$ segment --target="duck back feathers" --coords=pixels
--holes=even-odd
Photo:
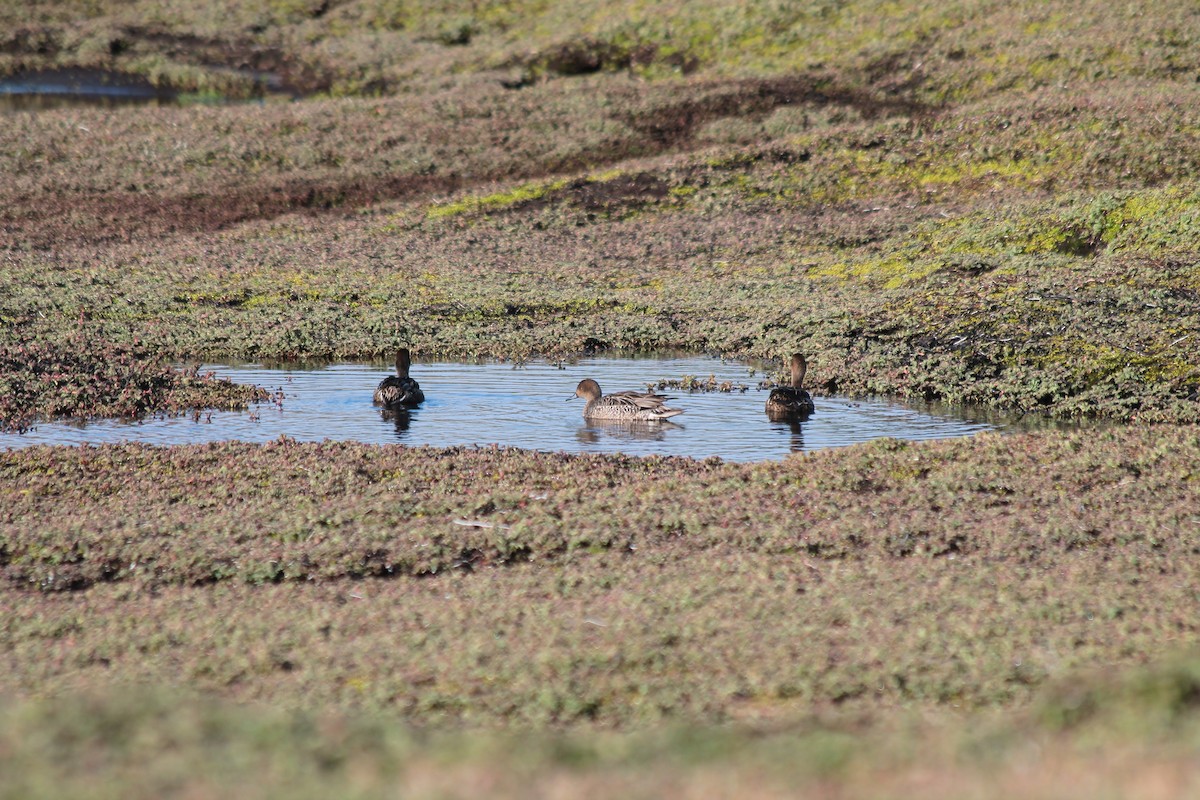
[[[803,354],[796,353],[791,356],[791,385],[778,386],[772,389],[767,399],[765,409],[768,415],[774,417],[792,417],[805,416],[812,413],[815,407],[811,396],[802,386],[807,369],[807,364]]]
[[[400,349],[397,353],[395,365],[397,374],[386,378],[379,384],[373,395],[373,402],[378,405],[383,405],[385,409],[416,406],[424,401],[425,397],[418,383],[408,375],[411,359],[408,349]]]

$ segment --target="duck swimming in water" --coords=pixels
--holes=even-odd
[[[804,417],[814,412],[814,405],[811,395],[801,387],[808,367],[802,354],[796,353],[791,356],[791,385],[778,386],[772,389],[765,405],[766,413],[773,418]]]
[[[587,400],[583,413],[584,419],[636,421],[655,422],[681,414],[683,410],[670,408],[664,405],[670,398],[652,393],[625,391],[603,396],[597,381],[586,379],[579,383],[573,396],[566,399],[571,400],[578,396]]]
[[[411,360],[409,351],[403,348],[397,351],[395,366],[397,375],[385,377],[373,394],[373,402],[378,405],[383,405],[387,410],[417,406],[424,401],[425,397],[418,383],[408,375]]]

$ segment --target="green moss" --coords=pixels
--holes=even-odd
[[[810,270],[808,275],[877,285],[887,289],[896,289],[914,281],[927,277],[939,267],[936,263],[927,259],[919,260],[893,256],[885,258],[871,259],[849,262],[840,261]]]
[[[935,253],[947,254],[1008,255],[1057,254],[1071,256],[1091,256],[1101,248],[1113,252],[1136,252],[1149,255],[1192,249],[1200,238],[1200,194],[1176,187],[1074,197],[1066,201],[1033,204],[1008,210],[998,219],[990,212],[981,212],[937,223],[924,229],[917,236]]]
[[[1182,250],[1193,250],[1200,239],[1200,193],[1180,187],[1161,188],[1101,195],[1083,207],[1075,216],[1106,246],[1115,252],[1134,251],[1154,254]]]
[[[508,191],[480,196],[468,197],[447,203],[430,206],[426,212],[427,218],[436,219],[454,216],[502,209],[545,197],[548,193],[566,186],[568,181],[564,179],[550,182],[533,182],[520,185]]]
[[[989,179],[994,187],[1005,185],[1036,183],[1045,177],[1045,172],[1029,161],[986,159],[976,162],[945,162],[909,171],[896,171],[893,176],[902,179],[907,178],[921,188],[938,187],[957,184],[967,180]]]

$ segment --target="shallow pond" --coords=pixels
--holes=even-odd
[[[75,68],[63,68],[25,72],[0,79],[0,112],[35,111],[78,106],[112,107],[145,104],[169,105],[197,103],[222,104],[232,101],[217,95],[182,94],[155,86],[141,76],[102,70]],[[244,77],[253,81],[263,95],[284,93],[278,77],[272,74],[246,72]]]
[[[213,412],[132,422],[116,420],[43,423],[25,434],[0,434],[0,447],[140,441],[162,445],[231,440],[265,442],[283,435],[302,441],[341,440],[440,446],[496,444],[548,451],[622,452],[634,455],[659,454],[746,461],[781,458],[791,452],[843,446],[886,436],[914,440],[962,436],[1009,426],[1000,419],[941,412],[890,401],[816,397],[816,411],[804,422],[772,422],[763,411],[768,391],[756,389],[762,373],[751,374],[747,364],[704,357],[651,359],[594,358],[561,365],[534,362],[517,368],[507,364],[415,363],[412,370],[428,399],[416,410],[389,417],[371,404],[374,387],[391,370],[387,364],[341,363],[318,368],[269,369],[258,366],[206,365],[219,376],[283,391],[282,403],[263,403],[243,412]],[[685,413],[665,422],[639,425],[583,421],[583,400],[572,397],[577,382],[590,376],[606,391],[644,390],[648,382],[687,376],[748,385],[746,392],[695,392],[664,390]]]

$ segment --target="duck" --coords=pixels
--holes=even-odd
[[[811,414],[815,408],[811,395],[802,386],[807,368],[805,357],[800,353],[796,353],[791,356],[791,385],[781,385],[772,389],[766,402],[765,409],[768,415],[774,417],[802,417]]]
[[[416,406],[423,402],[425,397],[418,383],[408,375],[411,360],[409,350],[401,347],[397,352],[395,364],[397,375],[384,378],[378,386],[373,395],[374,404],[384,406],[385,410]]]
[[[582,414],[585,419],[655,422],[664,420],[682,413],[682,409],[669,408],[664,403],[671,398],[649,392],[622,391],[604,396],[596,380],[584,379],[577,385],[574,395],[568,401],[581,397],[587,401]]]

